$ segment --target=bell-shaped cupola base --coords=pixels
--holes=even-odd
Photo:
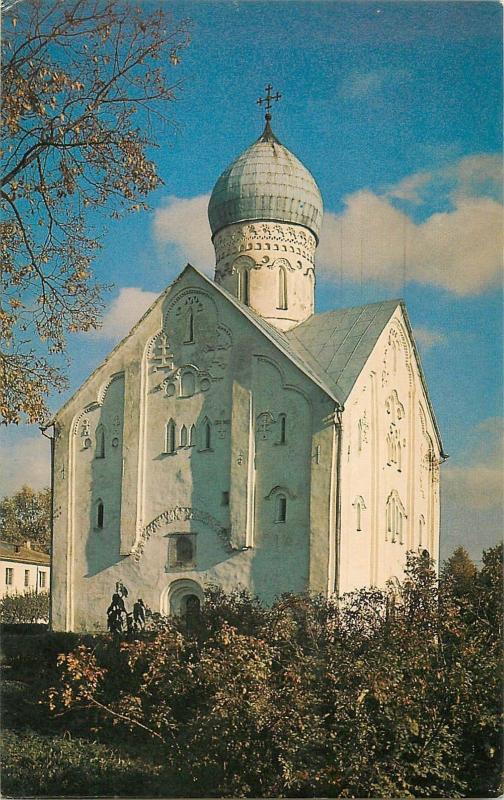
[[[216,257],[215,280],[243,303],[281,330],[286,331],[307,319],[314,311],[314,289],[315,285],[314,254],[316,243],[314,235],[302,226],[280,222],[234,223],[219,231],[214,238]]]

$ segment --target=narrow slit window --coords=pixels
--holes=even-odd
[[[97,528],[102,529],[104,526],[104,505],[102,501],[99,501],[97,505],[97,514],[96,518],[97,522]]]
[[[165,443],[165,453],[174,453],[176,449],[176,427],[174,422],[171,420],[166,424]]]
[[[279,269],[278,278],[278,309],[285,310],[288,308],[287,299],[287,274],[285,269],[282,265]]]
[[[180,446],[183,447],[187,447],[188,441],[188,433],[187,429],[185,425],[182,425],[180,432]]]
[[[238,271],[238,297],[241,302],[245,305],[249,306],[250,294],[249,290],[250,288],[250,274],[248,269],[243,268]]]
[[[103,426],[99,425],[96,431],[96,458],[102,459],[105,458],[105,432]]]
[[[361,531],[362,529],[362,524],[361,526],[362,521],[361,516],[362,518],[362,508],[360,502],[358,502],[356,506],[356,527],[357,531]]]
[[[194,343],[194,312],[191,307],[188,312],[187,319],[186,337],[184,343]]]
[[[287,432],[286,424],[287,426],[286,419],[286,414],[281,414],[279,418],[280,427],[279,438],[279,444],[286,444],[286,430]]]
[[[210,450],[212,443],[212,432],[211,425],[210,421],[206,420],[203,426],[203,440],[202,442],[204,450]]]
[[[287,498],[283,495],[278,495],[276,503],[276,522],[285,522],[287,513]]]
[[[223,491],[222,494],[222,503],[220,503],[224,506],[229,506],[229,491]]]

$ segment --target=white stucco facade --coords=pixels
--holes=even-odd
[[[15,594],[21,595],[31,592],[48,592],[50,587],[51,567],[50,555],[34,550],[29,542],[22,545],[16,545],[6,542],[0,541],[0,598]]]
[[[118,581],[128,588],[130,600],[139,597],[154,611],[180,613],[191,597],[202,602],[205,587],[216,583],[226,591],[244,587],[268,603],[283,592],[342,593],[364,585],[382,585],[391,577],[401,577],[406,550],[423,547],[437,559],[439,544],[439,469],[441,446],[405,311],[400,301],[329,315],[314,315],[314,256],[323,208],[313,180],[298,161],[291,162],[283,147],[281,156],[288,165],[291,197],[267,195],[267,204],[283,209],[277,220],[259,218],[266,201],[256,202],[250,176],[257,155],[253,147],[246,151],[247,186],[236,189],[232,169],[220,176],[218,197],[211,202],[216,258],[215,284],[189,265],[54,418],[52,627],[59,630],[90,630],[104,627],[107,605]],[[269,174],[264,158],[278,158],[279,142],[265,133],[258,143],[262,174]]]

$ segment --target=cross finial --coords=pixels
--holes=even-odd
[[[266,97],[263,98],[261,97],[257,100],[257,104],[261,106],[265,103],[265,107],[266,111],[265,117],[266,121],[271,121],[271,116],[270,111],[272,106],[270,101],[277,101],[281,99],[282,95],[277,91],[275,95],[271,94],[273,88],[271,84],[269,84],[265,87]]]

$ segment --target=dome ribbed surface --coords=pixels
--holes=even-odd
[[[288,222],[305,226],[313,233],[318,241],[323,213],[323,204],[319,189],[312,175],[296,157],[277,140],[267,122],[263,135],[241,154],[222,174],[215,185],[209,202],[208,213],[212,234],[233,223],[249,221],[271,221]]]

